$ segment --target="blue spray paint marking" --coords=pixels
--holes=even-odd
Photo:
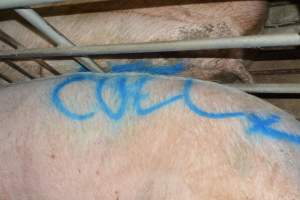
[[[60,95],[64,88],[69,85],[76,82],[89,81],[95,81],[95,77],[91,76],[73,76],[66,78],[63,82],[59,83],[54,89],[52,95],[52,101],[59,111],[61,111],[63,114],[72,119],[81,121],[86,120],[94,116],[97,112],[97,110],[93,111],[83,114],[78,114],[71,111],[66,107],[60,97]]]
[[[246,116],[244,115],[246,114],[242,112],[222,113],[213,113],[207,112],[196,106],[192,101],[190,97],[190,92],[193,83],[192,80],[186,80],[184,84],[184,86],[183,95],[185,103],[192,111],[200,116],[213,119],[217,119],[234,118],[238,118]]]
[[[261,134],[265,136],[270,137],[274,139],[281,140],[296,144],[300,144],[300,135],[299,135],[278,130],[270,126],[279,122],[280,122],[280,117],[275,115],[270,115],[267,119],[263,119],[252,113],[247,116],[247,118],[252,125],[253,126],[248,129],[249,134]]]
[[[126,86],[126,79],[125,77],[121,77],[116,80],[116,87],[120,98],[120,104],[118,110],[115,112],[113,112],[105,102],[102,95],[103,89],[107,80],[108,79],[102,79],[98,81],[97,86],[96,93],[96,97],[102,109],[110,118],[114,120],[118,120],[122,118],[126,110],[128,99],[128,94]]]
[[[127,84],[127,76],[117,76],[113,78],[108,79],[108,78],[91,75],[81,74],[77,74],[69,77],[55,87],[52,93],[52,101],[56,108],[65,115],[73,120],[82,121],[92,118],[95,114],[101,110],[112,120],[120,120],[124,116],[128,106],[130,98],[134,99],[133,100],[133,106],[135,110],[138,115],[147,115],[182,98],[182,95],[179,95],[150,106],[147,108],[141,108],[141,102],[149,97],[149,94],[143,94],[143,88],[148,81],[150,81],[150,78],[145,76],[140,78],[134,83],[130,84],[132,85]],[[96,89],[95,96],[99,105],[95,111],[82,114],[80,114],[70,111],[64,104],[60,96],[64,88],[73,83],[80,82],[83,81],[90,81],[96,84]],[[112,89],[116,89],[119,97],[120,102],[118,108],[116,112],[113,111],[105,101],[102,95],[105,88]],[[110,81],[113,88],[110,88],[108,82]]]
[[[237,112],[207,112],[193,102],[190,95],[193,84],[193,80],[185,80],[183,90],[178,94],[170,97],[157,103],[144,108],[141,106],[142,102],[148,100],[150,94],[146,93],[144,90],[145,85],[154,79],[146,75],[142,75],[134,83],[128,83],[128,77],[125,75],[117,75],[113,77],[103,77],[90,74],[79,74],[70,76],[60,83],[56,85],[52,93],[52,101],[55,107],[63,114],[71,119],[81,121],[87,120],[92,117],[101,110],[111,119],[116,121],[122,119],[128,109],[130,103],[130,99],[132,99],[132,106],[138,116],[145,116],[181,100],[192,112],[201,117],[212,119],[229,119],[227,118],[239,119],[248,122],[249,126],[246,131],[251,135],[258,134],[275,139],[281,140],[300,145],[300,135],[295,134],[276,129],[274,125],[279,124],[281,120],[278,115],[272,114],[264,118],[255,113]],[[78,114],[69,110],[64,104],[60,96],[64,88],[73,83],[80,82],[82,81],[91,81],[96,84],[96,89],[95,96],[99,105],[94,111],[89,112],[82,114]],[[117,93],[120,101],[116,111],[114,112],[105,101],[102,95],[105,88],[111,89],[114,88]]]
[[[280,117],[276,115],[270,115],[266,120],[253,113],[239,112],[214,113],[207,112],[196,106],[192,101],[189,94],[192,87],[192,80],[186,80],[184,88],[184,95],[185,103],[190,109],[192,111],[198,115],[204,117],[212,119],[217,119],[236,118],[243,119],[247,121],[251,124],[251,127],[246,130],[250,134],[261,134],[265,136],[270,137],[274,139],[282,140],[297,144],[300,144],[300,135],[295,134],[282,131],[275,129],[271,127],[272,125],[280,122]]]
[[[161,108],[179,100],[182,98],[182,95],[177,95],[173,97],[171,97],[166,100],[162,101],[147,108],[142,108],[141,105],[142,101],[147,99],[149,96],[149,94],[143,93],[143,89],[145,85],[149,80],[150,82],[150,78],[144,77],[143,77],[136,82],[136,91],[137,92],[133,93],[134,101],[134,106],[138,115],[147,115]]]
[[[113,73],[132,72],[146,73],[160,75],[175,75],[185,71],[185,68],[183,64],[178,64],[166,66],[154,66],[143,61],[138,61],[136,62],[127,64],[117,65],[112,66],[112,69],[111,69]]]

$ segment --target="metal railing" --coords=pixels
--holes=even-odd
[[[0,60],[30,79],[36,78],[31,75],[11,60],[18,59],[31,59],[45,69],[55,75],[61,75],[58,71],[42,59],[53,57],[69,57],[73,58],[72,65],[77,66],[83,66],[93,72],[103,72],[104,70],[97,63],[86,56],[138,53],[161,52],[166,52],[200,50],[223,49],[246,48],[296,46],[300,46],[300,36],[298,33],[284,34],[262,35],[221,38],[183,41],[154,42],[148,43],[124,44],[99,45],[78,47],[46,21],[36,12],[32,9],[28,8],[21,8],[21,7],[47,3],[62,2],[62,0],[5,0],[0,2],[0,9],[17,8],[15,11],[33,26],[37,31],[51,40],[58,48],[31,49],[27,49],[16,40],[0,30],[0,40],[16,50],[0,51]],[[247,92],[256,93],[300,93],[300,84],[230,84],[229,86],[235,87]],[[3,74],[0,74],[0,79],[10,83],[14,82],[11,79]]]
[[[1,0],[0,3],[0,9],[9,9],[13,8],[26,7],[35,5],[46,4],[60,2],[64,1],[62,0]]]
[[[250,36],[232,37],[225,38],[205,39],[181,41],[155,42],[142,43],[122,44],[99,45],[93,46],[67,47],[36,49],[24,49],[13,51],[0,52],[0,59],[21,59],[50,57],[62,57],[85,56],[113,55],[139,53],[171,52],[184,51],[206,50],[227,49],[245,49],[249,48],[272,47],[277,47],[296,46],[300,45],[300,35],[297,33],[290,33],[288,34],[281,34],[259,35]]]

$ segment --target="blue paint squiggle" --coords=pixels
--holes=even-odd
[[[246,114],[243,112],[235,112],[229,113],[231,112],[221,113],[217,113],[207,112],[196,106],[192,101],[190,97],[190,91],[192,88],[192,80],[186,80],[184,86],[183,94],[184,100],[184,101],[189,108],[194,112],[200,116],[213,119],[218,119],[233,118],[237,118],[242,117]]]
[[[150,74],[159,75],[175,75],[185,71],[185,68],[183,64],[178,64],[166,66],[154,66],[149,64],[144,61],[137,61],[137,62],[126,64],[116,65],[112,66],[111,70],[113,73],[132,72],[146,73]]]
[[[126,87],[126,78],[122,77],[121,77],[117,79],[116,83],[116,87],[119,95],[120,103],[116,112],[113,112],[111,108],[106,104],[104,99],[102,95],[103,89],[107,80],[108,79],[100,79],[97,84],[96,94],[98,102],[99,102],[100,106],[102,109],[111,119],[116,120],[117,120],[121,119],[125,112],[128,99],[128,93]]]
[[[142,77],[136,82],[135,87],[136,85],[136,89],[132,94],[132,96],[134,100],[134,102],[133,104],[137,114],[140,115],[147,115],[157,110],[181,99],[182,97],[182,95],[178,95],[171,97],[156,104],[152,105],[147,108],[142,108],[141,104],[143,100],[147,100],[147,99],[149,96],[149,94],[145,93],[143,93],[143,89],[146,83],[150,81],[150,79],[146,77]]]
[[[97,110],[93,111],[83,114],[78,114],[69,110],[64,104],[64,103],[60,97],[60,95],[65,87],[73,83],[85,81],[90,81],[95,82],[96,80],[94,76],[73,76],[66,78],[63,82],[59,83],[54,89],[52,95],[52,101],[53,103],[59,111],[60,111],[65,115],[70,118],[74,120],[78,120],[81,121],[86,120],[94,116],[97,112]]]
[[[276,129],[271,126],[273,125],[280,122],[280,117],[276,115],[271,115],[266,118],[268,119],[264,119],[255,114],[251,113],[252,114],[247,115],[247,119],[248,119],[252,127],[248,128],[248,133],[253,134],[261,134],[268,137],[279,140],[281,140],[289,142],[296,144],[300,144],[300,135],[279,130]]]
[[[130,105],[138,116],[145,116],[163,108],[176,102],[181,101],[194,113],[200,117],[219,120],[224,119],[238,119],[247,122],[248,126],[246,130],[249,135],[259,134],[267,137],[300,145],[300,135],[276,129],[274,125],[278,124],[282,121],[279,115],[271,114],[264,118],[253,112],[209,112],[204,110],[199,106],[194,103],[190,95],[193,84],[193,80],[185,80],[183,89],[176,95],[167,98],[157,103],[149,105],[145,109],[142,105],[143,101],[148,100],[151,95],[145,91],[144,87],[154,79],[152,77],[145,75],[141,75],[133,83],[129,83],[127,75],[116,75],[111,77],[88,74],[77,74],[67,78],[55,86],[52,93],[52,102],[57,109],[67,117],[73,120],[82,121],[92,118],[97,112],[101,111],[112,120],[118,121],[125,115]],[[80,81],[89,81],[96,84],[96,89],[95,96],[99,105],[95,109],[89,112],[81,114],[76,113],[67,108],[60,96],[66,86]],[[103,93],[105,89],[114,89],[115,93],[118,97],[119,102],[115,111],[108,105],[103,97]]]

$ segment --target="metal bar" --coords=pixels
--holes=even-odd
[[[52,3],[61,2],[64,0],[1,0],[0,3],[0,9],[6,9],[15,8],[26,7],[34,5],[38,5]]]
[[[296,46],[300,45],[300,35],[297,33],[291,33],[287,34],[280,34],[248,36],[235,37],[211,39],[207,39],[183,41],[156,42],[152,43],[119,44],[88,46],[62,47],[56,48],[32,49],[0,52],[0,59],[22,59],[34,57],[37,58],[48,57],[67,57],[86,56],[90,55],[94,56],[99,55],[114,55],[119,54],[142,53],[164,52],[187,51],[202,50],[246,48],[272,47],[285,46]]]
[[[14,63],[10,61],[4,61],[4,63],[5,63],[9,66],[17,71],[30,79],[34,79],[35,77],[30,74],[23,69],[21,67]]]
[[[260,93],[279,94],[300,94],[300,84],[225,84],[228,86],[236,88],[245,92],[251,93],[255,93],[259,94]]]
[[[56,69],[51,66],[46,62],[40,59],[35,59],[37,60],[33,60],[40,65],[40,66],[44,68],[50,72],[55,75],[60,75],[60,74]]]
[[[267,70],[263,70],[249,71],[251,75],[275,75],[292,74],[300,74],[300,68],[289,68],[285,69],[277,69]]]
[[[13,81],[8,77],[7,76],[0,73],[0,78],[4,80],[9,83],[13,83]]]
[[[48,5],[45,6],[68,6],[76,4],[80,4],[91,3],[100,2],[111,1],[109,0],[64,0],[63,2],[55,3]],[[40,5],[36,6],[37,8],[42,7],[44,7],[44,5]]]
[[[10,36],[0,29],[0,40],[7,44],[8,45],[15,49],[24,49],[25,47],[20,43]],[[47,63],[44,61],[40,59],[37,59],[33,61],[37,63],[44,68],[50,72],[55,75],[60,75],[60,73],[55,69]]]
[[[49,38],[53,42],[57,45],[60,46],[69,46],[71,47],[75,45],[63,35],[60,33],[53,27],[42,18],[38,13],[31,9],[15,9],[15,13],[16,12],[25,19],[43,34]],[[85,58],[80,57],[76,58],[75,58],[78,62],[91,71],[96,72],[101,72],[100,66],[95,62],[89,58]]]
[[[3,31],[0,28],[0,40],[2,41],[11,47],[15,49],[23,48],[25,46],[23,46],[18,42],[11,37]]]

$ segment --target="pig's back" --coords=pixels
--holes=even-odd
[[[238,91],[215,84],[196,80],[139,74],[133,75],[126,74],[102,75],[85,73],[70,75],[60,78],[37,81],[30,83],[8,87],[0,91],[0,125],[1,129],[0,140],[0,184],[1,193],[13,199],[89,199],[93,198],[108,199],[120,198],[125,199],[294,199],[299,198],[299,159],[300,132],[299,123],[292,117],[280,110],[256,98]]]

